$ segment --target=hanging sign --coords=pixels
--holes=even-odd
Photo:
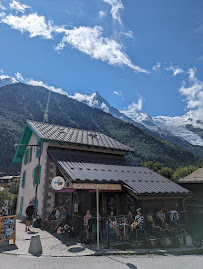
[[[71,186],[71,188],[76,189],[90,190],[93,189],[91,190],[96,190],[97,188],[97,186],[99,190],[120,191],[122,190],[122,185],[120,184],[103,184],[87,183],[73,183]]]
[[[64,178],[61,177],[61,176],[57,176],[53,178],[51,182],[51,185],[54,190],[59,190],[63,189],[65,185],[65,181]]]

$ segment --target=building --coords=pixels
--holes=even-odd
[[[3,187],[7,185],[7,184],[20,179],[20,176],[4,176],[0,177],[0,186]]]
[[[99,189],[99,198],[100,214],[105,217],[111,210],[115,210],[117,214],[124,214],[128,208],[134,211],[136,207],[141,207],[145,210],[150,209],[155,212],[162,207],[172,209],[179,210],[183,210],[183,200],[190,196],[190,192],[186,189],[154,172],[147,168],[136,166],[131,166],[125,156],[125,153],[134,152],[133,149],[101,133],[77,129],[45,123],[31,121],[27,121],[18,147],[13,161],[22,163],[19,193],[18,195],[17,214],[20,216],[25,215],[25,210],[30,200],[34,200],[37,192],[37,202],[38,214],[42,217],[46,217],[51,211],[52,206],[64,206],[68,207],[69,211],[75,214],[83,214],[89,208],[92,212],[96,207],[96,197],[95,193],[97,188]],[[65,180],[66,184],[62,190],[54,190],[51,185],[52,179],[59,175]]]
[[[192,196],[191,199],[188,199],[186,204],[188,215],[188,223],[192,231],[201,233],[203,238],[202,226],[203,220],[203,168],[199,168],[199,169],[195,171],[187,176],[178,180],[178,183],[192,192]]]

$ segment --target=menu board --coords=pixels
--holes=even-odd
[[[0,232],[1,232],[0,236],[0,240],[13,239],[15,236],[15,217],[13,216],[9,217],[1,217],[0,220],[1,223],[0,224],[1,229]]]

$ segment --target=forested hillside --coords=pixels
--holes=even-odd
[[[100,110],[92,108],[66,96],[52,92],[42,87],[38,87],[17,83],[0,88],[0,172],[9,174],[16,173],[20,170],[20,165],[12,163],[15,152],[14,144],[19,142],[26,120],[30,119],[38,121],[45,121],[50,123],[91,130],[101,132],[117,140],[134,148],[136,152],[128,157],[138,164],[148,161],[159,162],[167,167],[176,168],[181,165],[186,165],[193,164],[200,160],[200,157],[194,155],[168,142],[166,142],[143,130],[129,123],[126,123]]]

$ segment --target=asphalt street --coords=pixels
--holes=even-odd
[[[198,255],[182,256],[117,256],[101,256],[97,257],[93,256],[81,257],[66,257],[62,258],[44,257],[22,256],[4,254],[0,254],[0,269],[46,269],[54,269],[58,268],[67,269],[88,269],[92,268],[101,269],[111,269],[115,268],[118,269],[122,268],[139,269],[198,269],[203,269],[203,256]]]

